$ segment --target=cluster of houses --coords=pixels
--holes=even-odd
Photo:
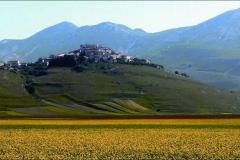
[[[0,69],[7,69],[11,70],[19,68],[21,65],[20,61],[18,60],[12,60],[14,61],[9,61],[5,63],[4,62],[0,62]]]
[[[86,44],[84,45],[80,45],[80,49],[76,50],[70,52],[57,55],[57,57],[62,57],[66,55],[69,55],[82,56],[86,59],[92,60],[96,62],[101,62],[99,61],[108,62],[118,62],[116,61],[121,60],[124,62],[132,62],[134,61],[134,57],[123,54],[119,52],[116,52],[111,49],[110,48],[99,45],[94,45]],[[151,63],[150,60],[145,59],[146,63]]]

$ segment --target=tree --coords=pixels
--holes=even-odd
[[[49,56],[50,59],[54,59],[56,56],[52,54]]]
[[[85,66],[81,65],[76,65],[73,69],[74,71],[78,72],[82,72],[87,68]]]
[[[181,76],[186,77],[186,78],[191,77],[185,73],[181,73]]]
[[[30,94],[34,94],[35,90],[35,89],[32,84],[27,84],[26,83],[25,88],[28,92]]]
[[[58,57],[50,60],[49,65],[51,67],[74,67],[77,63],[75,56],[66,55],[62,57]]]
[[[77,62],[80,63],[82,63],[86,61],[85,57],[81,55],[77,58]]]
[[[29,94],[34,94],[35,90],[35,88],[34,88],[32,83],[33,83],[32,79],[27,78],[24,86],[26,90],[27,90]]]
[[[36,63],[42,63],[43,59],[44,58],[39,58]]]

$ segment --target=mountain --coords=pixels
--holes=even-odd
[[[232,90],[240,90],[240,81],[239,77],[240,73],[239,69],[240,65],[240,53],[239,55],[240,47],[240,9],[236,9],[222,14],[207,21],[194,26],[174,29],[152,34],[145,36],[147,37],[136,45],[132,51],[134,53],[138,53],[142,56],[152,58],[155,62],[160,63],[172,70],[181,70],[188,73],[193,76],[193,78],[215,86]],[[142,46],[139,49],[138,46]]]
[[[101,44],[108,46],[120,51],[124,52],[128,52],[129,48],[139,39],[147,33],[142,30],[138,29],[133,30],[125,26],[120,24],[116,24],[109,22],[100,23],[100,24],[92,26],[88,26],[78,27],[71,23],[67,22],[63,22],[45,29],[24,40],[4,40],[0,41],[0,59],[5,60],[15,59],[19,59],[22,61],[34,61],[41,57],[45,57],[51,54],[55,54],[79,48],[80,44],[90,43]]]
[[[116,24],[109,22],[106,22],[91,26],[84,26],[79,28],[76,33],[76,37],[78,44],[77,42],[78,48],[80,43],[87,43],[100,44],[111,47],[112,48],[119,51],[124,52],[128,52],[138,39],[140,39],[146,35],[147,33],[142,30],[136,29],[131,29],[125,26],[120,24]]]
[[[110,22],[106,22],[91,26],[86,26],[78,27],[68,22],[64,22],[45,29],[26,39],[20,40],[4,40],[0,41],[0,59],[4,60],[17,59],[24,61],[33,61],[39,58],[79,48],[80,44],[88,43],[99,44],[110,47],[118,51],[125,52],[132,55],[140,57],[148,58],[157,63],[163,64],[167,68],[171,70],[179,70],[188,73],[195,79],[209,84],[215,86],[230,90],[240,90],[240,72],[238,68],[240,67],[240,18],[240,9],[229,11],[211,19],[194,26],[172,29],[155,33],[148,33],[140,29],[132,29],[120,24],[115,24]]]
[[[175,74],[153,67],[141,65],[97,63],[89,63],[82,72],[77,72],[69,68],[56,67],[47,69],[47,74],[42,76],[22,75],[5,70],[0,70],[0,117],[59,117],[91,117],[108,116],[115,117],[120,116],[135,117],[167,115],[206,114],[240,114],[240,104],[239,93],[231,93],[215,88],[209,86]],[[34,93],[28,94],[24,89],[25,79],[26,77],[34,89]]]
[[[78,27],[72,24],[67,22],[63,22],[63,23],[58,24],[43,30],[26,39],[22,40],[4,40],[0,42],[0,54],[2,59],[5,60],[15,59],[19,59],[23,61],[30,61],[35,60],[40,57],[43,56],[47,56],[54,53],[58,52],[67,51],[67,49],[65,49],[64,45],[68,45],[72,44],[70,42],[71,38],[74,34],[74,32]]]

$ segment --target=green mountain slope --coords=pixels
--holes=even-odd
[[[69,68],[50,68],[47,75],[37,77],[33,76],[27,77],[32,80],[35,91],[34,95],[29,95],[24,88],[24,78],[19,74],[13,73],[8,71],[0,70],[0,117],[74,117],[117,116],[144,116],[174,114],[221,114],[232,113],[236,114],[240,113],[240,95],[236,93],[230,93],[193,81],[163,70],[147,66],[138,66],[123,64],[108,64],[99,63],[95,64],[89,64],[83,72],[78,72],[74,71]]]
[[[25,91],[24,86],[24,80],[20,74],[15,73],[4,70],[0,70],[0,118],[4,118],[17,117],[19,118],[24,117],[62,117],[66,116],[66,113],[61,110],[52,110],[52,108],[55,108],[50,104],[44,103],[34,98]]]
[[[24,116],[27,114],[20,113],[15,110],[16,109],[21,108],[25,108],[38,106],[42,105],[37,101],[31,98],[25,91],[23,85],[23,80],[20,76],[15,73],[10,72],[8,71],[0,70],[0,117],[9,116]]]
[[[184,113],[209,114],[230,113],[240,113],[240,98],[238,94],[234,93],[229,93],[176,75],[156,68],[145,66],[136,66],[132,65],[114,64],[110,70],[101,68],[103,64],[90,64],[87,69],[82,72],[78,73],[67,68],[51,68],[48,75],[37,77],[31,77],[33,81],[33,85],[36,91],[35,94],[41,99],[48,103],[59,107],[65,109],[76,112],[80,115],[134,115],[156,115],[161,114]],[[53,110],[53,108],[48,108]]]

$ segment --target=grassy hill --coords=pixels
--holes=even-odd
[[[122,64],[115,64],[110,66],[109,64],[89,64],[87,68],[82,72],[76,72],[69,68],[52,68],[48,70],[48,74],[43,76],[29,76],[28,78],[32,79],[35,92],[33,97],[26,92],[24,88],[24,81],[20,74],[12,73],[8,71],[0,71],[0,117],[14,117],[18,116],[27,117],[69,117],[102,116],[132,116],[178,114],[213,114],[240,113],[240,99],[239,94],[226,92],[165,71],[161,69],[145,66],[138,66]]]
[[[34,98],[25,91],[24,86],[24,80],[20,74],[15,73],[4,70],[0,70],[0,118],[19,117],[55,117],[64,116],[66,115],[61,112],[53,111],[50,109],[51,105],[49,105],[38,100]]]
[[[87,69],[79,73],[67,68],[51,68],[48,75],[37,77],[31,77],[38,96],[49,102],[61,105],[62,108],[66,109],[70,109],[84,115],[92,114],[96,115],[107,114],[119,114],[123,115],[128,114],[140,115],[151,114],[192,113],[212,114],[219,113],[240,113],[240,102],[239,95],[235,93],[229,93],[185,78],[156,68],[145,66],[138,66],[122,64],[116,64],[110,67],[106,65],[103,68],[102,64],[90,64]],[[109,67],[110,69],[105,69]]]
[[[10,72],[8,71],[0,70],[0,116],[24,116],[24,114],[19,113],[14,110],[17,108],[19,108],[38,105],[40,104],[33,99],[24,91],[23,86],[23,81],[20,76],[15,73]]]

